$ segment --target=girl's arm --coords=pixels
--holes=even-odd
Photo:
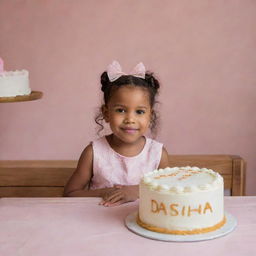
[[[169,166],[169,162],[168,153],[167,151],[163,146],[162,150],[162,154],[161,159],[159,164],[158,169],[163,169]]]
[[[69,197],[101,197],[108,193],[113,191],[117,189],[115,188],[97,189],[93,190],[89,190],[89,185],[93,172],[93,151],[92,146],[91,144],[86,147],[82,153],[78,162],[78,165],[75,171],[69,180],[64,189],[64,196]]]

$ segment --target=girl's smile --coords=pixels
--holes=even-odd
[[[126,128],[121,128],[123,131],[131,134],[135,133],[135,132],[139,130],[134,128],[124,127]]]

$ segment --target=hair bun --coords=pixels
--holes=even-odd
[[[106,71],[102,73],[101,78],[101,83],[102,85],[101,90],[104,92],[109,85],[110,81]]]
[[[150,85],[149,86],[153,88],[157,91],[159,89],[160,85],[159,81],[154,77],[153,73],[147,73],[145,74],[145,78],[146,82]]]

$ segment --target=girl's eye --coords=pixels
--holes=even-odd
[[[146,112],[143,110],[137,110],[136,113],[140,115],[144,114]]]
[[[124,113],[126,111],[124,109],[120,108],[119,108],[115,110],[116,112],[120,113]]]

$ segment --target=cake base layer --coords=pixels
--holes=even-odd
[[[168,234],[183,235],[190,235],[206,233],[214,231],[222,227],[226,222],[226,217],[224,216],[223,220],[215,225],[210,227],[203,228],[190,230],[171,230],[169,229],[156,227],[145,223],[140,220],[139,215],[138,215],[136,220],[137,224],[146,229],[152,231],[160,233]]]
[[[205,241],[220,238],[227,235],[232,232],[234,231],[237,226],[237,221],[235,217],[228,212],[225,212],[226,222],[222,227],[214,231],[200,234],[184,235],[168,234],[160,233],[148,230],[139,225],[137,222],[138,211],[136,210],[127,215],[124,222],[125,222],[125,226],[133,233],[142,237],[159,241],[172,242],[192,242]]]

